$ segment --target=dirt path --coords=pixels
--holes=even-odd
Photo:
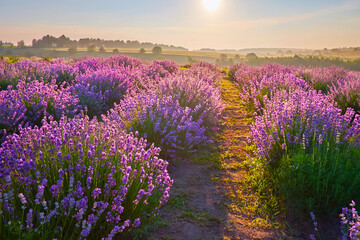
[[[217,151],[201,162],[197,161],[182,161],[169,167],[169,171],[174,181],[174,185],[171,190],[169,203],[161,210],[159,220],[152,227],[146,235],[146,239],[174,239],[179,240],[204,239],[279,239],[279,233],[266,226],[266,221],[253,215],[253,211],[249,211],[248,203],[252,201],[251,193],[245,192],[243,187],[246,170],[243,163],[246,155],[245,149],[250,132],[247,116],[241,108],[238,89],[228,79],[223,79],[221,83],[223,99],[227,106],[224,115],[225,119],[216,144]]]

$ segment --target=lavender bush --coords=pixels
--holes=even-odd
[[[191,65],[190,66],[186,71],[188,74],[198,78],[215,86],[217,86],[221,77],[221,71],[220,71],[218,66],[217,65],[205,62],[199,62]]]
[[[193,76],[190,71],[180,74],[175,76],[163,79],[156,87],[155,92],[164,96],[173,96],[174,100],[178,101],[179,105],[182,107],[193,109],[191,115],[195,122],[201,120],[203,125],[206,127],[208,133],[217,129],[217,125],[221,117],[221,114],[225,107],[221,97],[221,93],[219,89],[211,84],[207,81],[198,76]]]
[[[114,103],[119,103],[123,98],[129,88],[132,84],[132,78],[130,74],[131,70],[123,67],[119,67],[115,70],[110,68],[103,68],[103,69],[82,74],[76,77],[76,83],[71,88],[72,93],[78,96],[80,100],[80,105],[87,107],[89,116],[99,116],[107,111],[111,108],[114,107]]]
[[[309,83],[310,86],[314,89],[319,91],[319,90],[323,93],[327,93],[329,89],[330,86],[335,83],[339,80],[346,79],[348,76],[348,72],[342,68],[332,67],[330,68],[298,68],[296,72],[297,75]]]
[[[337,103],[338,107],[342,109],[344,113],[348,107],[354,109],[357,114],[360,114],[360,77],[351,76],[353,77],[348,77],[345,79],[341,79],[329,87],[329,90],[328,95]]]
[[[131,133],[127,134],[120,131],[116,124],[110,121],[100,122],[84,117],[70,120],[64,117],[58,122],[43,120],[43,127],[21,129],[19,135],[15,134],[7,137],[7,141],[3,143],[0,149],[0,230],[2,237],[18,239],[26,238],[57,239],[111,239],[117,235],[121,235],[138,226],[157,213],[158,209],[167,201],[169,189],[172,182],[166,169],[168,162],[158,158],[160,149],[153,146],[148,147],[145,139],[139,139]]]
[[[310,211],[314,210],[320,214],[320,219],[335,215],[339,208],[351,199],[359,200],[359,176],[360,166],[358,162],[360,155],[359,149],[360,141],[360,118],[358,111],[359,86],[357,77],[341,69],[334,68],[328,69],[305,69],[277,66],[249,67],[241,64],[230,67],[229,76],[240,87],[240,95],[250,111],[255,111],[255,120],[251,127],[253,137],[252,141],[255,155],[252,159],[252,174],[259,177],[254,181],[264,183],[277,192],[289,211],[303,217]]]
[[[323,141],[328,138],[335,140],[340,143],[353,137],[354,131],[350,131],[351,122],[354,112],[351,108],[342,116],[341,110],[335,107],[328,97],[321,94],[314,90],[306,91],[300,89],[290,92],[283,90],[276,93],[271,100],[264,99],[265,107],[263,115],[256,116],[255,121],[252,125],[251,129],[254,138],[254,142],[257,147],[259,156],[263,159],[272,160],[278,159],[286,149],[290,150],[291,148],[301,144],[305,147],[311,149],[312,143],[319,144]],[[354,144],[358,144],[356,138]]]
[[[44,116],[52,116],[58,120],[64,115],[69,116],[73,116],[77,114],[79,110],[78,104],[78,100],[76,97],[72,96],[68,88],[56,85],[55,82],[45,84],[35,80],[28,83],[20,81],[17,86],[17,90],[13,90],[10,85],[7,91],[1,91],[2,98],[0,100],[0,107],[2,110],[0,113],[0,119],[1,129],[0,136],[4,137],[6,134],[16,132],[19,126],[23,124],[23,127],[36,125],[40,126],[42,120]]]
[[[208,138],[205,134],[206,130],[203,124],[203,117],[200,115],[199,119],[194,119],[192,115],[198,115],[197,111],[201,110],[199,105],[192,109],[188,107],[182,107],[177,100],[170,96],[163,97],[153,94],[139,95],[135,97],[130,97],[125,99],[107,114],[104,118],[114,120],[119,123],[120,126],[128,131],[137,132],[149,142],[153,142],[156,146],[160,146],[164,154],[171,155],[175,153],[185,153],[194,151],[199,147],[209,142]]]
[[[147,68],[145,68],[145,74],[149,77],[157,81],[159,81],[161,79],[172,75],[178,73],[179,69],[178,64],[177,66],[176,62],[167,60],[156,60],[149,64]]]
[[[29,82],[34,80],[38,80],[42,82],[49,83],[55,80],[59,86],[65,82],[71,84],[75,78],[78,69],[72,67],[72,60],[56,59],[52,60],[49,62],[42,59],[25,59],[12,64],[0,64],[0,72],[2,72],[0,75],[0,85],[2,90],[4,90],[10,85],[16,87],[19,80],[21,80]]]

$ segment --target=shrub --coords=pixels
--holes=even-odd
[[[244,64],[238,64],[240,63],[232,65],[229,68],[229,70],[228,75],[230,80],[232,81],[236,81],[235,74],[236,71],[241,68],[245,66]]]
[[[86,114],[91,118],[98,116],[99,116],[106,111],[105,101],[105,97],[101,91],[95,86],[91,86],[88,84],[80,84],[76,83],[70,87],[72,94],[78,98],[79,100],[79,106],[86,109],[85,110]]]
[[[266,107],[262,116],[256,116],[255,121],[251,127],[255,145],[257,146],[258,154],[262,159],[272,162],[281,158],[286,149],[291,150],[292,148],[302,144],[308,149],[312,149],[313,144],[318,144],[329,137],[336,138],[342,143],[353,138],[354,144],[357,144],[358,138],[354,138],[355,131],[351,130],[350,126],[354,111],[350,108],[343,116],[340,109],[336,108],[329,98],[314,90],[310,91],[306,91],[300,89],[290,92],[283,90],[276,93],[269,102],[265,97],[264,103]],[[355,122],[353,126],[358,126]]]
[[[84,97],[78,97],[82,100],[85,100],[85,102],[81,101],[80,104],[88,106],[88,110],[94,107],[90,107],[91,103],[87,101],[87,100],[83,94],[88,91],[90,95],[98,96],[100,101],[101,99],[102,101],[103,108],[98,112],[94,112],[93,114],[96,115],[104,113],[111,108],[114,107],[114,103],[119,103],[126,93],[129,87],[132,85],[131,70],[124,67],[120,66],[115,69],[109,67],[100,69],[95,71],[91,71],[85,74],[78,75],[76,78],[76,83],[78,84],[74,84],[75,92],[82,95]],[[94,94],[90,94],[91,91]],[[97,102],[95,98],[95,102]]]
[[[106,51],[104,47],[102,45],[99,49],[99,52],[102,53],[106,53]]]
[[[330,86],[338,81],[338,80],[345,79],[348,77],[348,72],[343,69],[343,68],[332,67],[330,68],[317,68],[303,69],[299,69],[297,74],[306,81],[307,81],[312,88],[326,94],[328,91]]]
[[[224,104],[222,101],[220,90],[205,80],[198,76],[194,76],[189,72],[184,72],[184,73],[165,78],[156,86],[156,92],[161,95],[168,96],[173,96],[174,99],[178,101],[180,106],[189,108],[197,111],[194,111],[192,116],[195,121],[202,119],[203,123],[202,124],[206,127],[207,133],[213,132],[217,127],[217,125],[221,117],[221,114],[224,109]]]
[[[43,120],[43,127],[22,129],[19,135],[10,135],[0,149],[0,216],[2,237],[9,239],[35,238],[46,239],[58,238],[65,239],[99,239],[103,237],[110,239],[117,234],[121,235],[145,222],[157,213],[158,209],[167,201],[169,189],[172,183],[166,169],[168,163],[157,157],[161,149],[152,146],[148,147],[146,140],[136,138],[132,133],[128,134],[121,132],[111,121],[98,122],[87,117],[70,120],[64,117],[59,122]]]
[[[245,57],[246,60],[249,61],[258,59],[258,56],[254,53],[247,53]]]
[[[89,45],[87,48],[88,52],[95,52],[96,50],[96,45],[92,44],[93,45]]]
[[[41,81],[47,83],[51,82],[56,78],[56,83],[60,86],[64,82],[71,84],[74,79],[77,71],[72,65],[72,61],[66,61],[62,59],[54,59],[49,62],[42,59],[25,59],[17,62],[13,64],[4,65],[3,74],[0,74],[1,84],[2,89],[6,89],[8,85],[16,86],[19,80],[21,80],[29,82],[35,80]],[[0,64],[0,68],[2,67]]]
[[[240,88],[240,96],[245,106],[249,111],[261,113],[265,107],[264,104],[264,98],[270,100],[274,94],[281,90],[292,91],[299,89],[303,89],[305,90],[309,88],[306,82],[300,78],[295,77],[293,74],[285,73],[281,73],[277,74],[275,73],[268,76],[266,75],[246,81],[238,81]]]
[[[186,153],[196,151],[197,147],[207,143],[208,139],[205,135],[205,129],[202,125],[203,119],[193,119],[192,115],[196,114],[199,108],[191,109],[187,107],[181,107],[178,102],[170,96],[162,97],[152,94],[148,94],[127,98],[109,112],[106,118],[117,121],[120,125],[128,131],[139,132],[139,135],[147,139],[149,143],[153,143],[161,148],[164,154],[172,155],[176,151],[179,153]]]
[[[161,55],[162,53],[162,48],[160,46],[156,46],[152,49],[152,53],[155,55]]]
[[[4,97],[0,99],[0,107],[2,110],[0,113],[1,128],[0,137],[3,137],[7,134],[16,132],[20,124],[23,124],[23,127],[30,126],[41,126],[41,120],[46,116],[53,116],[54,119],[59,120],[64,115],[71,117],[79,113],[78,98],[72,96],[68,88],[58,87],[54,82],[45,84],[42,82],[34,81],[27,83],[20,81],[17,86],[17,90],[12,90],[11,86],[7,91],[2,91],[1,94]]]
[[[17,91],[13,91],[10,87],[8,91],[0,91],[0,143],[4,141],[6,135],[11,133],[17,132],[18,126],[25,124],[26,118],[25,114],[26,112],[26,107],[22,102]]]
[[[144,69],[144,73],[149,77],[155,80],[155,82],[161,81],[159,80],[161,79],[170,76],[179,72],[179,66],[175,63],[177,62],[166,60],[155,60],[145,68]]]
[[[145,54],[145,50],[146,49],[142,48],[139,50],[139,52],[141,55]]]
[[[185,71],[190,75],[190,74],[197,78],[199,78],[215,86],[219,86],[219,81],[221,77],[221,72],[218,67],[217,65],[205,62],[198,62],[200,63],[195,63],[191,65],[192,66]]]
[[[338,80],[336,83],[329,87],[329,91],[328,93],[331,98],[336,102],[341,109],[343,113],[347,110],[346,109],[350,108],[354,109],[357,114],[360,114],[360,77],[356,78],[349,78]]]
[[[76,47],[69,47],[68,50],[69,54],[73,54],[77,52],[77,51]]]

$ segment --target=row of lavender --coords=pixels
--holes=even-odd
[[[215,65],[201,63],[195,64],[186,69],[181,69],[172,61],[157,61],[147,64],[133,58],[117,56],[105,59],[89,58],[71,60],[57,59],[46,61],[42,59],[27,59],[11,64],[0,60],[0,83],[1,87],[0,112],[1,144],[0,151],[0,236],[31,239],[40,237],[46,239],[58,238],[65,239],[109,239],[118,234],[128,234],[130,230],[146,223],[168,199],[172,181],[167,171],[168,162],[158,157],[172,158],[177,154],[187,154],[196,151],[210,142],[224,106],[217,86],[220,72]]]
[[[293,212],[303,214],[312,210],[324,218],[335,214],[341,207],[352,199],[360,200],[360,100],[360,74],[351,73],[339,68],[308,69],[275,65],[268,65],[260,67],[251,67],[243,65],[235,65],[230,68],[229,75],[239,87],[242,99],[255,119],[251,127],[253,138],[253,143],[256,147],[256,158],[254,158],[254,165],[260,166],[270,175],[286,205]],[[343,213],[343,239],[360,239],[359,230],[360,220],[354,209],[350,210],[344,208]]]

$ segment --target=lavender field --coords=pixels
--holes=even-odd
[[[219,147],[219,139],[224,138],[224,129],[230,118],[223,113],[231,108],[225,94],[227,82],[234,86],[242,111],[249,116],[247,147],[237,164],[246,172],[247,186],[260,197],[264,207],[269,201],[269,196],[274,196],[276,203],[268,212],[277,212],[270,221],[285,216],[286,221],[310,222],[310,229],[299,234],[300,239],[319,239],[336,231],[332,239],[360,239],[360,219],[354,204],[360,201],[360,74],[339,68],[311,68],[268,65],[258,67],[236,64],[227,69],[220,69],[218,65],[202,62],[181,66],[169,60],[142,61],[134,58],[117,55],[106,58],[49,59],[35,58],[21,58],[14,62],[6,58],[0,59],[0,233],[5,239],[134,239],[134,233],[147,227],[167,205],[175,182],[168,168],[176,168],[182,161],[205,158],[205,163],[214,150],[220,156],[217,163],[222,163],[226,149]],[[291,239],[292,233],[281,227],[269,239]],[[223,239],[253,239],[254,235],[241,235],[220,231]],[[222,218],[217,224],[223,227],[229,222]],[[336,225],[321,229],[322,222]],[[226,206],[223,211],[235,216]],[[260,204],[252,214],[259,214]],[[335,219],[336,224],[327,219]]]

